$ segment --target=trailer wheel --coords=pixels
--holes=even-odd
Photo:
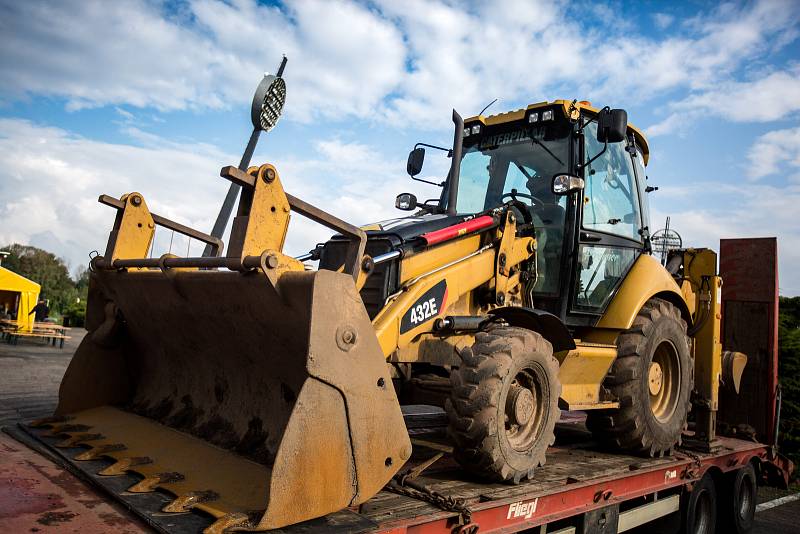
[[[691,492],[684,491],[681,500],[681,534],[714,534],[716,530],[717,510],[717,496],[715,484],[711,475],[707,472],[694,486]]]
[[[617,342],[618,354],[603,385],[620,401],[620,409],[588,411],[586,424],[599,442],[607,447],[656,456],[667,454],[680,443],[690,407],[690,394],[693,388],[694,364],[689,347],[686,324],[677,308],[663,300],[654,297],[644,305],[635,319],[632,327],[619,335]]]
[[[756,507],[757,491],[757,482],[755,470],[752,464],[748,464],[725,477],[725,483],[721,489],[720,496],[719,518],[723,531],[738,534],[744,534],[752,529]]]
[[[464,469],[485,478],[516,483],[532,476],[535,468],[545,463],[545,451],[554,441],[554,425],[561,415],[557,403],[562,390],[558,379],[558,362],[553,356],[551,344],[539,334],[523,328],[511,327],[496,327],[487,332],[477,333],[475,345],[462,351],[462,365],[451,372],[451,394],[445,405],[449,418],[448,432],[454,444],[454,457]]]

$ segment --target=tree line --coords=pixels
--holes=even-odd
[[[89,272],[86,266],[80,268],[73,277],[69,274],[69,269],[63,260],[54,254],[39,248],[15,243],[1,248],[0,250],[10,253],[2,261],[2,267],[21,275],[41,285],[40,299],[45,299],[48,303],[51,315],[67,315],[74,316],[80,324],[85,314],[86,301],[88,290]]]
[[[796,467],[800,468],[800,297],[781,297],[779,307],[779,377],[782,393],[781,422],[781,451],[793,461]]]

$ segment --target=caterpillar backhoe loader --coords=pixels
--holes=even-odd
[[[647,141],[622,110],[598,109],[585,102],[558,100],[503,114],[462,119],[455,111],[450,170],[439,198],[420,204],[410,193],[398,196],[397,207],[415,215],[358,228],[288,194],[275,166],[224,167],[220,175],[242,189],[226,252],[221,240],[151,213],[141,193],[99,199],[117,211],[105,254],[92,258],[86,336],[65,373],[55,416],[35,422],[36,431],[63,438],[60,447],[85,447],[71,462],[105,459],[99,478],[135,473],[140,479],[128,492],[164,491],[173,497],[164,512],[199,510],[217,518],[207,532],[272,529],[365,502],[393,478],[412,452],[400,405],[426,396],[446,407],[455,459],[468,471],[486,479],[514,483],[530,477],[542,465],[562,409],[588,411],[588,426],[605,446],[652,456],[668,454],[681,440],[694,399],[698,446],[714,447],[714,418],[723,359],[719,339],[719,279],[713,251],[688,249],[674,252],[666,267],[650,255],[646,192]],[[299,259],[282,253],[291,211],[331,228],[337,234]],[[148,256],[156,224],[207,243],[210,253],[202,257]],[[419,175],[427,145],[420,145],[409,155],[408,172]],[[743,355],[726,356],[732,377],[741,375]]]

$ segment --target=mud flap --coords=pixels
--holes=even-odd
[[[351,276],[329,271],[287,272],[273,285],[263,272],[195,270],[165,273],[158,271],[99,271],[92,274],[87,335],[75,355],[61,385],[57,419],[42,422],[71,443],[87,446],[85,458],[106,457],[117,461],[104,474],[136,473],[144,477],[132,490],[166,490],[176,498],[164,511],[181,512],[197,507],[219,519],[207,531],[216,533],[226,528],[256,530],[276,528],[320,516],[366,501],[382,488],[410,456],[411,447],[386,362]]]

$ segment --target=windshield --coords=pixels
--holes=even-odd
[[[534,197],[534,205],[540,200],[539,204],[558,203],[551,191],[551,182],[555,174],[568,172],[570,127],[567,123],[561,126],[553,124],[546,127],[525,127],[495,133],[491,131],[481,138],[465,140],[460,172],[456,209],[457,213],[477,213],[500,205],[510,199],[509,193],[514,189],[521,194]],[[530,204],[532,200],[525,198],[526,203]]]
[[[506,127],[503,131],[490,130],[482,137],[465,140],[461,165],[456,207],[457,213],[476,213],[496,207],[511,199],[510,193],[515,190],[518,195],[517,199],[530,206],[537,240],[537,275],[533,291],[541,295],[557,295],[563,242],[567,196],[555,196],[551,190],[553,175],[569,172],[570,143],[572,127],[568,121],[530,127]]]

